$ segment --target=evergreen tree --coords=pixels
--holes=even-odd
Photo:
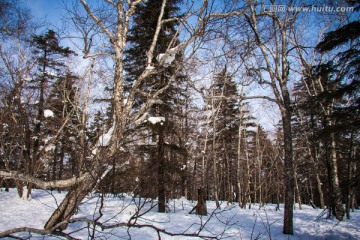
[[[126,81],[128,85],[132,85],[133,81],[135,81],[145,69],[147,57],[146,53],[150,46],[155,32],[162,3],[161,1],[150,0],[145,3],[140,4],[137,8],[134,15],[134,22],[129,32],[128,42],[130,47],[125,52],[126,57],[125,60]],[[170,21],[163,24],[159,34],[159,38],[155,47],[153,62],[157,62],[156,58],[160,53],[164,53],[174,37],[176,33],[176,27],[179,23],[175,21]],[[164,70],[162,74],[152,76],[144,82],[144,88],[150,87],[154,90],[167,82],[166,76],[173,73],[175,64],[173,64]],[[163,18],[167,19],[178,16],[179,7],[177,6],[182,0],[170,0],[165,7]],[[178,54],[177,59],[179,62],[182,56]]]
[[[80,149],[77,139],[79,130],[81,111],[78,107],[76,98],[77,90],[76,84],[78,79],[79,78],[68,70],[65,75],[58,78],[54,83],[51,91],[47,99],[46,104],[49,110],[54,113],[54,117],[50,117],[45,120],[46,128],[48,137],[52,137],[57,134],[56,140],[49,149],[53,153],[51,154],[52,160],[52,169],[49,178],[53,180],[62,179],[65,171],[68,170],[66,176],[75,176],[80,168],[77,164],[77,153],[76,149]],[[66,161],[69,165],[68,167],[63,163]],[[58,132],[61,127],[63,129],[58,133]]]
[[[216,122],[216,129],[214,129],[214,136],[216,139],[217,146],[213,146],[217,152],[216,158],[223,160],[219,163],[223,169],[220,173],[220,179],[222,179],[222,185],[220,189],[223,189],[222,193],[220,196],[221,199],[225,199],[229,202],[233,202],[232,186],[236,185],[233,183],[234,167],[237,156],[236,148],[237,144],[239,123],[240,114],[238,100],[230,98],[233,96],[238,96],[237,87],[235,83],[229,75],[225,66],[225,68],[215,77],[214,92],[214,96],[222,96],[215,105],[220,104],[218,107],[219,111],[215,120]]]
[[[237,182],[235,178],[237,169],[236,166],[237,157],[238,135],[240,121],[244,121],[245,111],[243,116],[240,116],[239,104],[238,99],[233,98],[234,96],[238,96],[237,86],[225,67],[224,69],[215,76],[214,83],[210,89],[211,93],[207,105],[212,106],[211,127],[212,136],[209,140],[208,146],[212,148],[208,150],[212,153],[212,167],[213,189],[216,202],[220,199],[226,200],[231,203],[234,199],[232,188],[235,188]]]
[[[139,89],[145,92],[150,93],[168,85],[171,77],[176,74],[178,75],[175,82],[170,83],[170,86],[162,93],[158,97],[163,103],[153,105],[148,114],[153,117],[162,117],[165,121],[154,125],[150,124],[146,125],[150,133],[151,137],[156,143],[143,152],[149,155],[149,161],[142,166],[144,171],[139,178],[142,183],[157,182],[157,194],[159,201],[159,212],[165,212],[165,206],[166,192],[170,191],[170,187],[169,183],[176,182],[182,165],[180,158],[184,154],[184,150],[179,143],[178,136],[182,130],[177,126],[178,125],[185,96],[180,93],[184,87],[184,83],[187,77],[182,74],[176,73],[176,67],[182,62],[182,53],[176,55],[174,62],[168,66],[156,66],[160,71],[156,74],[152,75],[144,80]],[[125,67],[126,75],[126,85],[130,86],[140,75],[145,70],[147,57],[146,52],[150,47],[155,32],[162,3],[161,1],[150,0],[145,3],[140,4],[136,10],[134,16],[134,22],[128,39],[130,47],[126,51]],[[157,62],[156,58],[159,54],[164,53],[170,44],[177,44],[177,41],[172,42],[176,33],[176,27],[179,23],[175,21],[170,21],[163,24],[159,34],[158,42],[155,47],[153,62]],[[168,19],[177,16],[179,9],[180,0],[169,0],[164,10],[164,19]],[[147,96],[140,93],[135,97],[134,112],[146,101]],[[157,178],[151,179],[155,171]],[[143,185],[143,189],[150,187]]]
[[[356,130],[360,127],[359,111],[360,107],[360,101],[359,97],[360,87],[360,20],[354,20],[335,30],[327,33],[322,41],[316,46],[316,50],[321,53],[329,52],[337,48],[342,48],[342,50],[333,58],[326,63],[314,67],[313,76],[323,77],[329,81],[324,83],[326,90],[322,95],[318,96],[319,100],[326,101],[330,101],[333,99],[337,99],[338,104],[334,105],[333,117],[337,118],[337,126],[330,130],[333,131],[342,131],[350,127]],[[348,1],[349,4],[354,6],[355,11],[360,12],[360,1]]]
[[[359,114],[360,104],[359,95],[360,83],[359,79],[360,73],[360,22],[356,20],[326,34],[324,39],[317,45],[316,50],[320,53],[324,53],[332,51],[336,48],[342,48],[342,51],[335,55],[337,56],[328,61],[312,67],[303,79],[302,86],[297,87],[302,91],[306,91],[308,95],[306,99],[302,105],[306,112],[306,115],[313,134],[312,141],[318,141],[325,150],[324,159],[327,167],[328,173],[329,192],[331,197],[329,200],[330,211],[338,220],[342,220],[344,213],[343,202],[346,202],[347,208],[347,216],[349,216],[349,210],[350,200],[354,195],[356,188],[354,182],[355,171],[357,162],[355,154],[354,147],[359,145],[359,131],[360,123]],[[313,147],[313,156],[317,155],[314,146],[320,146],[316,143]],[[347,186],[347,191],[341,191],[342,185]],[[355,9],[359,10],[359,2],[355,3]],[[344,193],[348,196],[345,200]],[[345,172],[341,169],[347,169]]]
[[[328,90],[319,96],[317,100],[329,103],[334,103],[331,106],[331,115],[327,117],[332,119],[327,121],[335,124],[326,124],[322,132],[325,138],[336,135],[339,163],[340,165],[341,161],[346,167],[340,169],[339,176],[346,176],[346,183],[343,185],[346,186],[346,198],[340,199],[341,195],[335,192],[337,189],[332,186],[332,209],[333,213],[338,219],[342,219],[343,211],[339,206],[342,202],[346,202],[346,212],[347,218],[350,218],[350,209],[352,204],[355,192],[360,190],[355,186],[358,186],[359,180],[355,178],[358,163],[355,149],[360,145],[359,139],[360,119],[360,100],[359,96],[360,90],[360,20],[355,20],[331,32],[327,33],[323,41],[318,44],[317,49],[320,53],[328,52],[336,48],[342,47],[344,50],[337,54],[336,58],[330,61],[324,65],[316,66],[315,76],[324,76],[329,81],[326,85]],[[355,6],[356,11],[360,11],[360,2],[349,2]],[[348,169],[342,172],[341,169]],[[342,162],[342,158],[347,159]]]
[[[45,131],[44,127],[45,121],[45,111],[48,106],[46,102],[54,83],[65,71],[65,62],[64,60],[74,53],[69,48],[60,46],[56,34],[53,30],[49,30],[43,35],[33,36],[31,40],[33,47],[34,60],[37,64],[37,71],[33,73],[32,79],[29,84],[30,89],[34,90],[37,96],[35,109],[33,109],[35,117],[34,126],[31,136],[33,140],[31,152],[28,149],[29,159],[26,168],[26,173],[32,175],[35,173],[35,166],[41,164],[40,158],[46,141]],[[31,190],[31,185],[27,187]]]

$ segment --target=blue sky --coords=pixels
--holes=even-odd
[[[26,7],[30,9],[32,15],[36,17],[37,18],[46,18],[48,22],[52,24],[56,24],[59,20],[61,17],[62,5],[62,1],[60,0],[21,0],[21,1]]]

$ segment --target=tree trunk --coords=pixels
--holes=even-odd
[[[298,203],[300,211],[301,209],[302,211],[302,204],[300,191],[297,178],[297,174],[296,173],[294,179],[296,194],[296,199]]]
[[[320,208],[323,209],[325,208],[324,197],[323,191],[322,188],[322,183],[319,174],[318,161],[318,157],[317,144],[313,143],[311,144],[308,138],[307,143],[307,145],[310,152],[309,152],[312,157],[314,168],[316,178],[317,188],[319,194],[320,204]],[[315,131],[315,122],[314,115],[315,114],[311,113],[311,125],[312,131]]]
[[[225,164],[225,189],[224,187],[225,193],[225,197],[228,203],[229,204],[233,202],[233,198],[231,178],[231,167],[230,162],[229,155],[227,151],[227,147],[224,138],[223,143],[224,150]]]
[[[244,129],[244,137],[243,137],[245,156],[246,160],[245,169],[244,174],[245,172],[244,186],[243,199],[242,204],[242,208],[245,208],[246,206],[247,201],[251,202],[250,189],[250,172],[249,157],[249,153],[246,140],[246,129]]]
[[[74,183],[61,203],[58,207],[54,212],[45,225],[43,229],[53,231],[57,229],[63,230],[67,228],[67,223],[75,212],[87,194],[92,191],[101,180],[110,171],[109,167],[113,158],[118,154],[119,148],[117,144],[121,144],[122,135],[112,136],[116,139],[111,139],[110,146],[98,149],[98,153],[93,160],[88,162],[87,171],[82,176],[82,180]],[[123,126],[121,121],[118,121],[116,126],[120,128]]]
[[[42,68],[42,72],[43,76],[40,82],[40,92],[37,117],[35,127],[34,133],[35,139],[33,147],[33,152],[32,157],[28,163],[28,165],[27,174],[32,175],[34,175],[34,168],[35,162],[37,159],[41,141],[42,133],[41,134],[42,127],[42,123],[44,120],[45,90],[47,86],[47,80],[45,76],[46,70],[46,62],[48,61],[44,61]],[[32,187],[32,183],[29,182],[27,186],[27,198],[30,198]],[[47,58],[47,52],[45,49],[43,58],[46,60]]]
[[[236,184],[237,190],[236,188],[237,194],[237,199],[239,207],[241,207],[241,178],[240,180],[241,172],[241,146],[242,136],[241,138],[242,133],[241,124],[241,120],[239,125],[238,132],[238,137],[237,152],[236,171]],[[242,105],[239,104],[240,108],[240,116],[242,116]]]
[[[158,145],[158,153],[157,157],[158,161],[158,171],[157,175],[158,185],[158,212],[166,212],[166,207],[165,200],[166,202],[165,191],[165,180],[164,176],[165,172],[164,166],[165,168],[165,151],[164,153],[165,148],[164,144],[164,134],[162,129],[161,129],[159,134]]]
[[[320,177],[318,173],[319,172],[316,172],[316,176],[317,188],[319,194],[320,202],[320,208],[323,209],[325,208],[324,197],[322,189],[322,183],[320,179]]]
[[[213,154],[213,183],[214,199],[216,203],[216,208],[220,208],[219,199],[218,182],[219,178],[218,180],[217,166],[215,154]],[[214,151],[213,149],[212,151]]]
[[[207,214],[206,197],[206,190],[202,187],[198,189],[198,200],[196,208],[196,213],[197,215],[201,215],[206,216]]]
[[[345,213],[345,210],[343,206],[342,199],[342,195],[339,183],[338,170],[337,165],[336,146],[334,133],[330,133],[328,146],[327,147],[327,157],[329,172],[329,179],[331,187],[331,209],[332,211],[335,215],[336,219],[340,221],[342,220]],[[331,126],[331,122],[327,122],[330,124]]]
[[[114,158],[112,164],[112,174],[111,189],[111,193],[114,194],[115,194],[115,183],[116,167],[116,158]]]
[[[50,174],[51,178],[50,179],[54,181],[55,180],[57,179],[57,161],[58,153],[57,155],[58,149],[58,147],[56,146],[54,151],[53,162],[52,169],[52,173]]]
[[[349,219],[350,219],[350,210],[352,206],[352,200],[354,196],[354,185],[352,182],[353,176],[356,171],[355,172],[356,166],[356,147],[354,147],[354,141],[353,143],[354,134],[352,131],[350,139],[349,154],[347,164],[347,177],[348,181],[347,188],[346,210],[346,218]]]
[[[260,207],[263,206],[262,185],[262,175],[261,177],[262,171],[262,156],[260,142],[260,128],[258,125],[256,133],[256,159],[258,171],[257,178],[257,182],[259,186],[254,188],[257,189],[258,187],[259,191],[258,198],[258,202]],[[256,167],[255,170],[256,172]]]
[[[65,148],[64,150],[65,146],[65,143],[62,142],[61,145],[60,160],[59,164],[59,168],[58,179],[61,180],[62,180],[63,176],[64,166]]]
[[[75,212],[83,199],[96,185],[96,181],[90,178],[78,183],[72,187],[70,189],[66,196],[59,206],[54,212],[47,222],[44,227],[45,230],[63,230],[67,228],[67,223]]]
[[[293,213],[294,191],[294,179],[293,156],[293,148],[292,137],[291,116],[291,112],[290,99],[287,99],[284,104],[285,105],[282,110],[283,132],[284,138],[283,136],[285,154],[284,159],[285,174],[284,178],[285,184],[285,199],[284,220],[284,226],[283,233],[293,235]]]
[[[187,164],[187,158],[183,156],[181,156],[182,161],[181,161],[183,164],[183,168],[184,168],[181,173],[181,196],[184,196],[187,200],[189,196],[188,193],[189,191],[187,177],[188,179],[187,172],[188,171]]]

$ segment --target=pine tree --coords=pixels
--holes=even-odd
[[[296,156],[295,167],[300,170],[302,170],[306,181],[302,181],[306,184],[314,184],[316,187],[314,192],[310,186],[309,194],[302,197],[304,199],[309,199],[307,204],[311,204],[314,207],[319,207],[323,210],[325,206],[324,191],[328,191],[323,183],[326,182],[326,169],[323,168],[324,164],[320,152],[321,154],[322,143],[320,138],[316,137],[317,133],[321,130],[321,115],[319,110],[320,108],[309,107],[308,98],[308,93],[304,83],[302,82],[295,85],[294,94],[296,100],[295,101],[293,123],[295,148],[294,151]],[[296,180],[295,178],[295,185],[297,185]],[[302,80],[306,82],[306,79]]]
[[[213,179],[213,195],[217,203],[221,199],[231,202],[234,200],[233,189],[238,188],[237,194],[240,194],[239,191],[238,179],[236,179],[238,168],[239,170],[238,147],[239,133],[240,123],[245,123],[244,116],[248,115],[246,110],[244,110],[241,115],[239,100],[233,97],[238,96],[237,85],[224,67],[215,77],[213,84],[210,89],[209,99],[206,106],[211,106],[211,124],[210,131],[212,134],[207,145],[211,149],[207,150],[212,153],[211,157],[212,161],[210,175]]]
[[[33,79],[29,83],[29,87],[36,92],[37,96],[36,103],[36,109],[34,109],[35,120],[32,135],[31,137],[33,140],[31,152],[26,165],[26,173],[31,175],[35,174],[35,166],[40,164],[40,157],[46,140],[44,134],[45,130],[44,128],[45,118],[44,113],[47,106],[46,101],[53,84],[55,80],[65,72],[65,64],[64,60],[72,54],[75,53],[68,48],[60,46],[56,33],[52,30],[48,30],[45,35],[41,35],[33,36],[31,40],[33,47],[33,51],[34,59],[37,63],[37,71],[32,75]],[[30,195],[31,184],[28,187]]]
[[[54,113],[54,116],[47,118],[45,122],[48,136],[53,137],[57,133],[57,137],[51,148],[47,149],[52,150],[52,172],[50,179],[55,180],[62,179],[64,174],[65,170],[69,170],[67,174],[69,176],[76,176],[79,169],[77,159],[77,153],[76,149],[81,149],[77,141],[80,123],[79,118],[81,111],[77,106],[77,102],[76,95],[78,91],[76,85],[78,77],[69,71],[67,71],[64,76],[59,77],[53,84],[52,89],[46,102],[48,109]],[[65,157],[69,165],[69,166],[64,165]],[[58,132],[61,127],[63,129],[58,133]]]
[[[182,111],[179,106],[182,106],[184,102],[184,96],[179,94],[187,77],[180,73],[175,82],[171,83],[167,90],[160,94],[158,98],[163,103],[154,105],[149,112],[149,115],[155,117],[163,117],[166,121],[153,125],[148,123],[147,128],[156,142],[156,146],[152,146],[143,154],[149,154],[149,162],[150,166],[143,168],[147,173],[140,176],[142,182],[151,180],[143,175],[152,176],[156,172],[157,178],[152,180],[157,183],[157,194],[159,201],[159,212],[165,212],[165,208],[166,192],[169,192],[169,185],[174,179],[178,177],[182,163],[179,160],[184,153],[184,149],[179,147],[179,143],[176,137],[182,131],[177,126],[178,120]],[[130,47],[126,51],[125,68],[126,74],[126,83],[129,87],[138,78],[145,68],[147,59],[146,52],[150,46],[155,32],[162,3],[162,1],[150,0],[145,3],[140,4],[135,13],[134,24],[130,30],[130,35],[128,39]],[[160,69],[159,73],[153,75],[144,80],[140,88],[145,92],[152,92],[165,86],[169,83],[170,79],[175,74],[175,67],[181,63],[182,56],[180,52],[175,58],[172,64],[166,67],[156,66]],[[163,24],[159,36],[154,53],[154,62],[157,62],[156,58],[160,53],[164,53],[175,36],[178,22],[174,21],[170,21]],[[180,0],[169,0],[164,10],[164,19],[172,18],[178,15]],[[134,111],[142,104],[146,101],[146,96],[139,94],[135,98]],[[171,44],[177,44],[176,40]]]
[[[231,98],[233,96],[238,96],[236,84],[228,73],[226,67],[215,77],[215,82],[213,87],[215,96],[223,96],[214,104],[218,105],[219,111],[215,120],[217,125],[213,136],[216,140],[217,146],[213,146],[218,153],[219,154],[215,156],[223,161],[219,164],[223,166],[223,171],[220,171],[220,179],[222,178],[223,186],[220,188],[223,189],[221,199],[225,199],[229,202],[233,201],[232,185],[233,186],[232,178],[236,156],[236,151],[240,114],[238,100]]]

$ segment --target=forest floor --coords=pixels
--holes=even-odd
[[[208,216],[202,217],[189,213],[196,203],[181,198],[168,201],[168,213],[157,213],[156,201],[146,202],[140,210],[140,214],[147,212],[136,219],[136,224],[143,226],[129,228],[124,226],[103,230],[99,227],[93,228],[92,224],[82,222],[70,223],[66,231],[72,238],[87,239],[92,235],[96,239],[137,239],[142,240],[159,239],[158,233],[152,226],[164,230],[168,233],[182,233],[191,234],[200,231],[201,238],[193,238],[189,236],[171,236],[165,233],[159,233],[161,239],[202,239],[208,237],[218,237],[218,239],[279,239],[334,239],[360,239],[360,210],[351,213],[351,219],[340,222],[333,218],[327,219],[324,211],[303,204],[301,211],[297,204],[294,213],[294,236],[282,235],[283,215],[283,206],[280,204],[280,211],[276,211],[276,205],[268,204],[259,209],[259,204],[252,205],[251,209],[241,209],[236,204],[228,205],[224,202],[219,210],[215,210],[215,203],[211,201],[207,202]],[[14,228],[23,227],[42,228],[56,207],[65,196],[65,192],[37,190],[33,191],[31,200],[24,200],[19,198],[15,189],[10,189],[10,192],[0,191],[0,232]],[[101,218],[99,211],[101,204],[101,199],[97,193],[85,199],[74,218],[81,218],[94,219],[99,218],[98,222],[108,226],[121,223],[126,223],[137,211],[144,201],[127,195],[117,196],[104,196]],[[59,239],[58,236],[44,236],[26,233],[18,233],[14,235],[21,238],[40,239]]]

